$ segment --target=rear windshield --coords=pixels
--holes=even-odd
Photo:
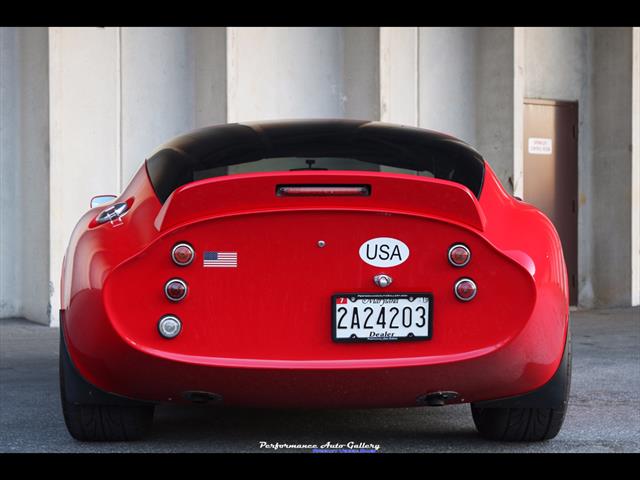
[[[481,191],[484,172],[484,162],[480,154],[464,143],[452,137],[421,129],[388,125],[376,122],[345,121],[289,122],[274,122],[259,124],[231,124],[205,128],[177,138],[162,147],[147,160],[147,169],[156,194],[163,203],[175,189],[193,181],[239,173],[308,170],[381,171],[433,177],[452,181],[467,186],[477,198]]]

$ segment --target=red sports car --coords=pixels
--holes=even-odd
[[[551,222],[538,210],[507,193],[481,154],[457,138],[427,130],[377,122],[346,120],[311,120],[229,124],[204,128],[173,139],[150,156],[121,195],[89,210],[79,221],[71,237],[62,269],[60,367],[62,405],[68,431],[78,440],[128,440],[141,437],[150,428],[155,404],[198,403],[260,407],[407,407],[470,403],[474,422],[481,436],[497,440],[529,441],[553,438],[561,427],[567,406],[571,364],[567,275],[560,240]]]

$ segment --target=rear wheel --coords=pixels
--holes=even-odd
[[[478,408],[471,406],[473,419],[479,434],[487,439],[505,441],[521,441],[526,442],[547,440],[555,437],[560,430],[565,416],[566,406],[559,409],[545,408]]]
[[[62,404],[64,417],[67,429],[73,438],[82,441],[125,441],[141,439],[149,432],[153,417],[153,407],[141,406],[95,405],[76,405],[63,399]]]
[[[490,440],[527,442],[548,440],[553,438],[560,432],[566,413],[570,388],[571,372],[571,340],[569,335],[566,345],[566,361],[563,361],[557,374],[564,385],[564,397],[562,402],[553,408],[537,407],[482,407],[471,404],[472,415],[476,427],[481,436]]]
[[[93,388],[81,380],[72,364],[65,347],[61,331],[60,354],[60,367],[59,371],[61,400],[64,420],[67,428],[72,437],[81,441],[126,441],[140,439],[148,433],[152,424],[154,409],[153,405],[135,403]],[[90,397],[99,394],[100,401],[95,403],[88,403],[71,400],[66,393],[71,384],[76,392],[80,389],[84,389],[86,396]]]

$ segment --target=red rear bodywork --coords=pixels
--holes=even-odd
[[[184,184],[160,203],[144,165],[118,200],[131,206],[117,226],[94,222],[102,208],[91,209],[80,221],[73,234],[65,261],[62,283],[63,324],[67,347],[78,372],[97,388],[130,398],[158,402],[184,402],[186,391],[214,392],[228,405],[312,407],[376,407],[416,405],[419,397],[432,392],[457,391],[455,402],[473,402],[517,395],[539,388],[553,376],[562,358],[568,322],[567,278],[560,243],[552,225],[539,211],[507,194],[487,164],[479,200],[466,186],[446,180],[401,174],[355,171],[295,171],[229,175]],[[408,342],[336,343],[331,336],[331,297],[337,293],[382,293],[372,280],[376,274],[391,274],[393,282],[384,292],[427,292],[433,295],[432,337],[428,340]],[[364,263],[357,252],[363,242],[376,237],[393,237],[407,244],[411,256],[400,265],[384,269]],[[276,188],[280,185],[368,185],[368,196],[279,196]],[[237,268],[203,268],[203,252],[210,250],[237,252]],[[182,319],[183,329],[177,337],[168,341],[158,334],[157,321],[169,313]],[[459,269],[449,264],[447,251],[455,242],[467,245],[473,254],[469,264]],[[182,268],[171,261],[171,248],[179,242],[188,242],[195,250],[195,261]],[[453,286],[460,277],[472,278],[479,289],[473,301],[461,302],[454,295]],[[181,278],[188,286],[188,296],[178,303],[167,300],[163,288],[170,278]]]

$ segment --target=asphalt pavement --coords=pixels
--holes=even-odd
[[[203,406],[183,407],[161,406],[156,409],[153,432],[146,440],[128,443],[80,443],[70,437],[65,428],[59,401],[58,376],[58,330],[19,319],[0,319],[0,452],[310,452],[309,449],[275,447],[283,444],[328,446],[337,449],[361,448],[381,452],[640,452],[640,308],[572,312],[573,353],[573,377],[569,408],[563,429],[555,439],[539,443],[506,443],[485,441],[476,434],[468,405],[374,410],[307,410],[219,409]]]

